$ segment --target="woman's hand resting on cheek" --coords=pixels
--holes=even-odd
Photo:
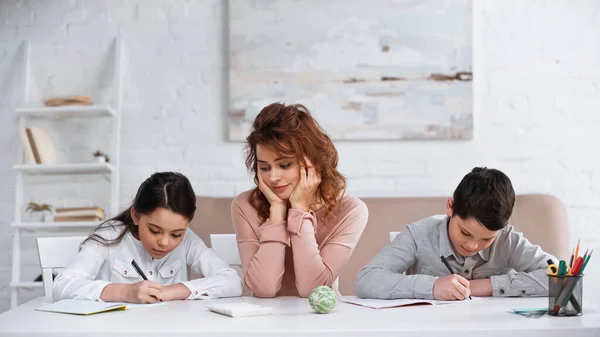
[[[317,173],[315,168],[309,159],[305,156],[306,167],[300,166],[300,181],[290,196],[289,200],[291,207],[304,212],[308,212],[311,204],[314,201],[315,193],[321,182],[321,178],[319,173]]]
[[[286,220],[287,210],[286,202],[277,196],[273,190],[268,186],[265,183],[262,178],[262,174],[257,174],[259,181],[259,189],[268,201],[270,205],[270,214],[269,218],[272,223],[278,223]]]

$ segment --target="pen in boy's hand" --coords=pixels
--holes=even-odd
[[[448,270],[451,274],[455,274],[455,273],[450,265],[444,256],[442,256],[440,257],[442,261]],[[469,299],[472,300],[471,294],[470,296],[469,294]]]

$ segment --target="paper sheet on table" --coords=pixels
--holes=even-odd
[[[126,303],[122,303],[126,305],[126,310],[130,310],[141,309],[156,307],[165,306],[167,305],[167,302],[155,302],[157,303],[145,304],[140,304]]]
[[[367,299],[359,298],[355,296],[344,296],[340,299],[344,302],[348,303],[362,306],[375,309],[379,309],[388,308],[408,306],[417,305],[429,305],[450,304],[469,303],[472,300],[455,301],[423,300],[425,299],[401,299],[389,300],[371,299]],[[485,298],[477,297],[472,297],[473,301],[479,301],[486,300]]]

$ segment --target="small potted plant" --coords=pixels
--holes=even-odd
[[[46,222],[47,218],[48,215],[52,213],[53,209],[52,205],[46,204],[41,204],[34,202],[29,202],[26,206],[26,207],[25,211],[29,214],[31,218],[35,220],[35,221]],[[36,217],[37,213],[38,214],[40,215]]]
[[[92,154],[96,158],[98,162],[103,163],[108,163],[109,161],[109,156],[105,153],[104,153],[99,150],[98,150]]]

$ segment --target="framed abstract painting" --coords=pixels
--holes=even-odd
[[[473,138],[472,69],[472,11],[471,0],[380,0],[364,1],[342,0],[255,0],[251,1],[229,0],[229,99],[228,116],[229,140],[244,141],[253,120],[263,107],[273,102],[300,103],[306,106],[333,140],[468,140]]]

